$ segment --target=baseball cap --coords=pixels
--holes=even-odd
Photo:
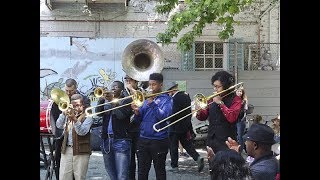
[[[266,144],[273,144],[275,143],[274,136],[274,132],[272,128],[265,124],[252,124],[248,131],[246,135],[244,135],[244,139],[246,140],[250,140],[256,142],[258,142]]]

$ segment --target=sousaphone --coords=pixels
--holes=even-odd
[[[154,42],[146,39],[140,39],[132,42],[126,47],[123,53],[122,58],[122,63],[123,71],[129,76],[134,79],[138,81],[148,81],[149,79],[149,75],[153,73],[161,73],[162,70],[164,65],[164,58],[163,53],[159,46]]]

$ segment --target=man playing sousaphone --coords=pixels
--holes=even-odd
[[[61,113],[56,123],[57,128],[64,129],[64,136],[61,149],[61,158],[60,165],[59,180],[72,180],[74,175],[75,180],[85,180],[88,168],[89,160],[91,154],[90,139],[90,135],[89,131],[91,126],[93,122],[91,117],[86,117],[85,110],[84,99],[81,94],[75,94],[71,96],[71,107]]]
[[[136,165],[136,159],[137,143],[139,136],[140,121],[133,121],[133,119],[134,115],[132,115],[130,119],[130,122],[128,130],[129,137],[130,137],[132,141],[131,148],[131,160],[129,172],[129,178],[130,180],[134,180],[135,179]],[[140,90],[141,92],[145,92],[145,90],[140,86],[139,88],[139,81],[136,80],[127,75],[126,75],[124,79],[125,79],[125,87],[126,91],[124,91],[124,95],[127,96],[132,95],[134,94],[136,90]]]

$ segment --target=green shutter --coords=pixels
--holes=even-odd
[[[235,42],[238,42],[237,47],[237,58],[238,64],[237,66],[238,70],[244,70],[244,45],[245,44],[239,43],[244,41],[240,38],[241,39],[229,39],[228,48],[228,70],[233,72],[233,68],[235,60]]]
[[[190,51],[184,52],[181,53],[182,57],[181,58],[181,70],[184,71],[194,71],[195,69],[195,60],[194,56],[195,52],[195,47],[194,42],[192,48]]]

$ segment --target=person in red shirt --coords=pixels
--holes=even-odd
[[[207,145],[216,153],[219,151],[229,149],[225,142],[231,136],[234,140],[237,137],[236,122],[241,109],[242,101],[240,97],[236,95],[233,88],[223,93],[208,100],[208,105],[205,109],[201,109],[197,104],[196,107],[197,113],[196,118],[201,121],[209,120],[209,126],[207,138]],[[212,76],[211,81],[213,88],[216,93],[226,90],[234,84],[234,78],[231,74],[226,71],[220,71]]]

